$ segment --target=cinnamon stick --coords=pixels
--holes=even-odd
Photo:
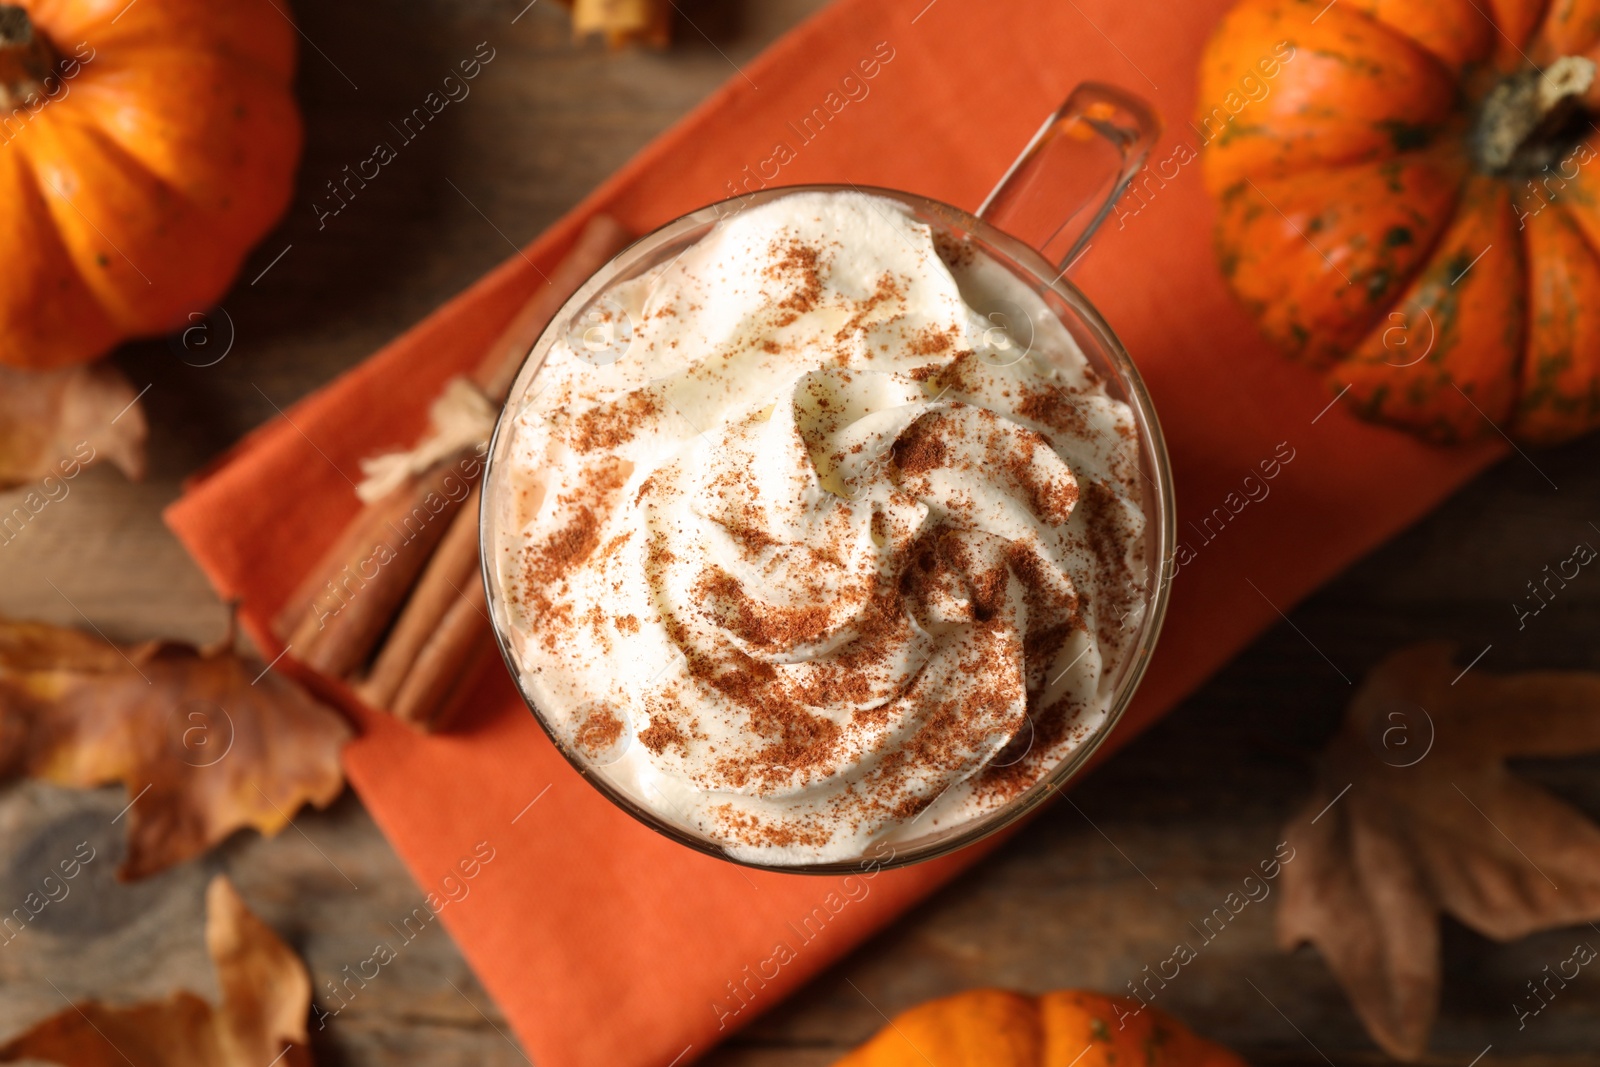
[[[464,681],[463,674],[484,637],[490,632],[484,589],[480,580],[463,589],[445,612],[437,628],[425,643],[396,695],[392,709],[395,715],[405,721],[426,728],[449,696]]]
[[[388,524],[409,509],[410,493],[398,490],[381,500],[362,508],[348,523],[312,569],[308,571],[273,621],[273,631],[279,638],[292,645],[294,636],[319,595],[325,595],[327,585],[353,560],[360,562],[388,528]]]
[[[455,681],[447,690],[436,712],[421,722],[422,727],[431,732],[443,732],[452,729],[466,714],[476,687],[471,683],[482,676],[484,671],[501,664],[500,653],[490,627],[482,627]]]
[[[382,646],[367,679],[356,687],[358,694],[374,707],[389,708],[428,639],[437,631],[441,621],[467,585],[478,582],[479,539],[478,506],[481,490],[479,485],[455,517],[392,630]]]
[[[412,480],[362,512],[354,524],[360,528],[357,538],[341,541],[342,555],[327,559],[321,587],[315,590],[287,642],[300,662],[333,677],[346,677],[360,667],[367,659],[464,503],[483,462],[470,450],[464,450]]]
[[[334,676],[349,677],[367,660],[440,543],[459,520],[476,530],[476,506],[461,511],[458,484],[474,485],[483,465],[473,457],[459,454],[410,479],[385,498],[364,508],[301,584],[273,627],[303,663]],[[470,378],[490,401],[502,403],[539,334],[572,293],[631,239],[627,231],[606,215],[592,218],[560,265],[488,347]],[[417,608],[422,617],[408,625],[408,631],[437,622],[449,605],[430,592],[430,599]],[[452,579],[460,573],[458,553],[443,573]],[[445,480],[450,479],[451,493],[439,492]],[[431,517],[419,527],[416,517],[424,513]],[[442,494],[447,506],[437,507]],[[387,561],[374,564],[380,554]]]

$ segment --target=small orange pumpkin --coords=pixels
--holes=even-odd
[[[971,991],[922,1004],[898,1015],[872,1039],[837,1063],[836,1067],[978,1067],[1244,1067],[1246,1062],[1231,1051],[1197,1036],[1169,1016],[1132,999],[1078,991],[1051,992],[1038,997],[992,989]]]
[[[1199,136],[1205,141],[1204,174],[1221,203],[1216,242],[1227,281],[1272,340],[1322,370],[1331,392],[1346,392],[1362,414],[1446,443],[1505,433],[1524,440],[1552,444],[1600,426],[1600,143],[1589,111],[1600,99],[1594,59],[1600,46],[1600,0],[1242,0],[1219,25],[1201,61]]]
[[[214,305],[234,279],[245,254],[281,216],[289,201],[303,132],[291,93],[296,32],[282,3],[264,0],[0,0],[0,325],[0,362],[23,368],[54,368],[95,358],[125,338],[169,332]]]

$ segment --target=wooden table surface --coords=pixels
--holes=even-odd
[[[292,401],[355,363],[528,241],[634,152],[821,0],[688,3],[671,53],[614,55],[569,43],[565,18],[550,0],[346,0],[298,5],[305,37],[301,91],[310,133],[298,198],[286,223],[263,243],[225,304],[237,330],[231,354],[215,367],[190,367],[163,341],[128,346],[116,358],[145,394],[153,426],[150,479],[138,486],[97,468],[0,551],[0,613],[69,624],[87,616],[114,638],[217,638],[226,612],[158,518],[187,474]],[[1600,439],[1501,463],[1427,520],[1335,581],[1162,722],[991,857],[710,1057],[719,1067],[815,1067],[876,1031],[888,1014],[926,998],[974,986],[1122,988],[1228,894],[1308,793],[1311,754],[1331,732],[1349,692],[1322,656],[1354,678],[1398,646],[1435,636],[1457,640],[1469,656],[1491,645],[1479,668],[1600,667],[1600,579],[1577,580],[1522,633],[1510,606],[1540,569],[1600,534]],[[201,940],[199,896],[211,872],[228,871],[250,904],[304,956],[319,987],[420,901],[420,892],[352,795],[272,840],[242,833],[207,858],[130,887],[113,882],[125,798],[118,789],[82,794],[22,783],[0,791],[0,903],[23,899],[43,871],[87,838],[106,856],[0,954],[0,1037],[65,1007],[64,997],[151,999],[181,987],[217,995]],[[1260,1064],[1386,1063],[1366,1038],[1320,959],[1308,949],[1286,956],[1272,945],[1271,902],[1245,911],[1156,1002]],[[1431,1062],[1492,1065],[1591,1065],[1600,1046],[1600,978],[1583,976],[1521,1032],[1511,1006],[1527,980],[1570,953],[1572,930],[1499,946],[1446,922],[1446,988]],[[526,1059],[442,928],[420,938],[315,1039],[320,1064],[520,1064]],[[476,84],[335,218],[320,226],[310,205],[325,182],[356,161],[456,63],[487,40],[497,56]],[[1588,760],[1530,769],[1564,796],[1600,816],[1600,763]]]

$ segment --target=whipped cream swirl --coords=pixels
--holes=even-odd
[[[1036,295],[970,248],[941,241],[897,202],[859,193],[794,193],[728,218],[676,260],[610,289],[591,315],[603,341],[581,333],[553,346],[510,426],[494,564],[507,602],[525,689],[565,746],[637,803],[747,862],[801,864],[858,858],[877,840],[899,841],[945,830],[1004,805],[1102,724],[1146,597],[1136,427]]]

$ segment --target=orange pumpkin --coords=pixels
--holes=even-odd
[[[1600,103],[1600,0],[1243,0],[1218,27],[1201,61],[1199,122],[1207,184],[1220,199],[1217,245],[1225,276],[1271,340],[1317,367],[1334,393],[1346,393],[1362,414],[1444,443],[1505,433],[1536,443],[1555,443],[1600,426],[1600,142],[1588,108]]]
[[[280,218],[288,203],[303,134],[291,93],[296,32],[279,0],[23,0],[0,0],[0,264],[0,362],[27,369],[57,367],[96,358],[125,338],[169,332],[217,302],[236,276],[245,253]]]
[[[1172,1018],[1133,999],[1076,991],[1051,992],[1037,997],[998,990],[976,990],[923,1004],[898,1015],[876,1036],[839,1062],[836,1067],[983,1067],[1244,1067],[1245,1061],[1227,1049],[1200,1038]]]

